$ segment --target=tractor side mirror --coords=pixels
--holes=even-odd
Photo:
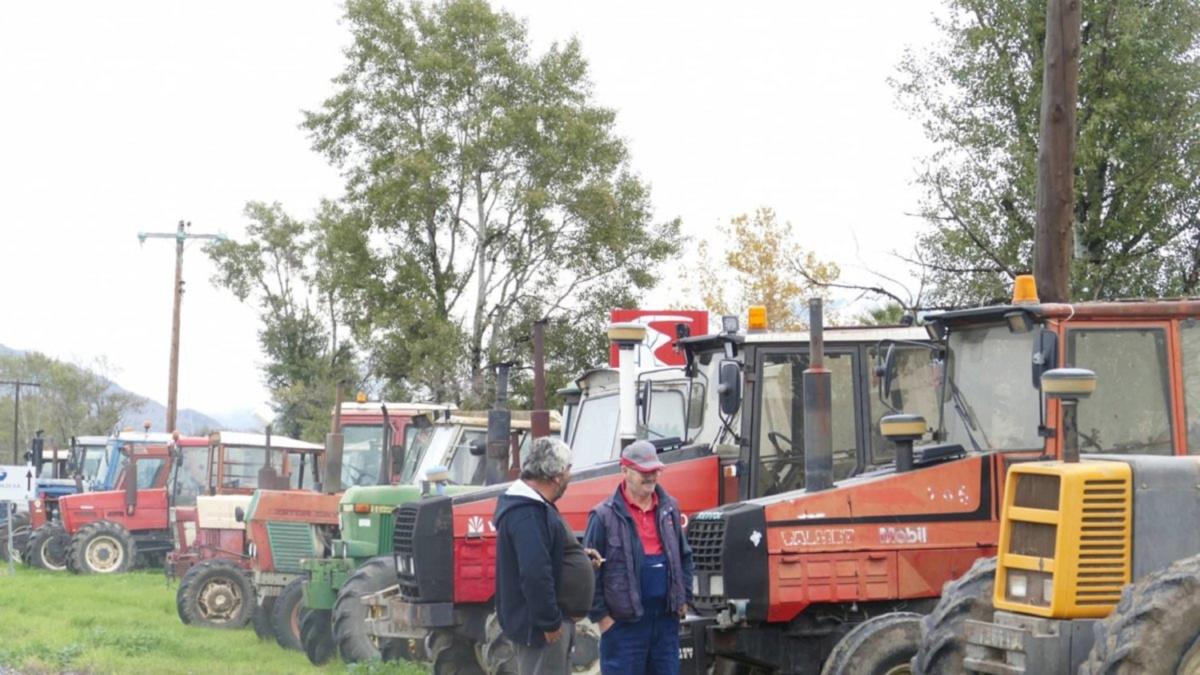
[[[472,456],[480,457],[485,455],[487,447],[485,443],[478,440],[473,440],[468,443],[468,450]]]
[[[736,413],[740,407],[741,397],[741,385],[740,368],[737,362],[731,361],[723,361],[720,365],[718,376],[718,389],[720,410],[725,416],[730,416]]]
[[[245,511],[243,507],[239,506],[234,509],[234,517],[236,522],[241,523],[245,523]]]
[[[649,380],[644,380],[639,385],[639,412],[640,422],[642,426],[648,425],[650,417],[652,402],[652,393],[653,395],[652,382]]]
[[[896,368],[896,362],[895,345],[893,344],[888,346],[882,365],[877,369],[877,373],[880,377],[881,399],[885,401],[890,400],[892,388],[895,380]]]
[[[1033,343],[1032,364],[1032,381],[1035,388],[1040,390],[1042,386],[1042,376],[1047,372],[1056,368],[1058,352],[1058,336],[1054,331],[1043,329],[1036,336]]]

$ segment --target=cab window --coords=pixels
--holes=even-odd
[[[174,503],[178,506],[193,506],[196,502],[196,497],[207,492],[209,447],[205,446],[190,446],[180,448],[181,459],[174,478]],[[141,485],[141,474],[139,468],[139,485]]]
[[[577,466],[592,465],[609,459],[615,446],[618,427],[618,395],[613,394],[583,400],[573,423],[571,444],[573,464]]]
[[[808,353],[767,353],[761,362],[759,407],[757,494],[768,495],[802,488],[804,484],[803,372],[809,365]],[[854,374],[854,355],[847,353],[826,353],[824,366],[831,371],[832,401],[832,428],[835,481],[853,475],[857,465],[858,446],[855,421],[856,417]]]
[[[466,485],[479,485],[483,484],[485,467],[484,456],[471,454],[471,447],[475,445],[486,447],[487,439],[485,430],[465,430],[461,436],[454,451],[454,455],[448,468],[451,481],[455,484]]]
[[[137,485],[141,488],[147,488],[159,485],[162,472],[165,466],[165,459],[156,457],[154,458],[143,458],[136,461],[137,469]]]
[[[930,348],[896,344],[894,350],[894,362],[893,379],[887,401],[881,400],[881,376],[870,367],[868,399],[871,416],[871,461],[873,465],[882,465],[894,462],[895,445],[882,437],[879,428],[879,421],[885,416],[898,413],[921,415],[929,428],[938,425],[939,406],[938,395],[941,385],[941,363],[936,357],[936,352]],[[886,352],[887,347],[880,348],[873,346],[867,350],[871,363],[881,361]],[[917,446],[933,442],[932,436],[928,435],[917,442]]]
[[[1166,335],[1162,328],[1140,327],[1117,329],[1072,329],[1067,332],[1067,358],[1070,365],[1089,369],[1097,373],[1096,391],[1088,399],[1078,403],[1077,418],[1080,451],[1086,453],[1172,454],[1171,400]]]
[[[312,490],[315,482],[313,476],[317,455],[310,453],[290,452],[288,456],[289,485],[291,489]],[[300,474],[303,462],[303,473],[302,482]]]

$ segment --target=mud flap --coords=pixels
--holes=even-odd
[[[680,661],[680,675],[707,675],[712,664],[712,657],[707,653],[706,644],[706,635],[708,627],[715,624],[715,620],[708,618],[690,617],[680,623],[679,657]]]

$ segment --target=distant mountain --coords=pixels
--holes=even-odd
[[[265,421],[249,409],[235,411],[217,416],[186,408],[178,411],[176,425],[181,433],[189,435],[202,434],[212,431],[222,430],[239,431],[260,431],[265,425]],[[131,393],[146,400],[145,404],[136,410],[126,414],[120,421],[120,428],[142,429],[145,421],[150,421],[152,430],[164,430],[166,426],[166,409],[164,405],[148,397],[132,392],[110,381],[109,391]],[[26,352],[0,345],[0,356],[22,356]]]

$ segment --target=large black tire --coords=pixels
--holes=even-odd
[[[273,596],[267,596],[262,599],[261,604],[257,604],[253,610],[252,623],[253,628],[256,635],[260,640],[265,640],[274,639],[274,632],[272,624],[272,619],[275,597]]]
[[[1113,613],[1095,626],[1095,642],[1087,660],[1080,668],[1081,675],[1155,675],[1194,674],[1200,672],[1200,555],[1177,561],[1166,569],[1146,575],[1124,589],[1119,603]]]
[[[362,596],[372,594],[395,584],[395,570],[392,556],[381,556],[370,559],[356,570],[339,590],[332,612],[332,636],[342,660],[347,663],[381,660],[385,652],[390,650],[392,640],[379,641],[367,633],[365,623],[367,608],[361,601]]]
[[[25,550],[24,560],[27,565],[51,571],[63,571],[67,569],[66,556],[70,538],[60,523],[48,523],[41,526],[32,532]]]
[[[301,612],[300,625],[302,647],[311,664],[320,666],[326,663],[336,654],[336,644],[333,640],[331,610],[306,608]]]
[[[824,664],[821,675],[911,675],[911,660],[915,655],[920,642],[922,614],[910,612],[893,612],[873,617],[859,624],[839,641]]]
[[[184,624],[226,629],[239,629],[245,626],[252,616],[255,603],[254,586],[245,571],[230,560],[209,560],[197,564],[190,568],[182,579],[176,595],[177,611]]]
[[[462,636],[453,636],[451,640],[446,640],[442,646],[432,646],[432,666],[431,670],[434,675],[487,675],[479,663],[476,656],[473,644]]]
[[[31,532],[29,513],[13,513],[11,525],[12,531],[13,553],[12,557],[14,562],[23,562],[23,555],[26,549]],[[9,522],[0,523],[0,561],[9,561],[8,534]]]
[[[914,672],[920,675],[958,675],[964,672],[965,643],[964,626],[966,619],[991,621],[994,609],[992,601],[996,566],[996,558],[979,558],[964,575],[946,584],[943,588],[941,597],[933,612],[923,618],[920,645],[912,664]]]
[[[137,556],[137,545],[130,533],[122,525],[109,521],[100,521],[86,525],[71,537],[67,553],[67,567],[73,572],[80,574],[111,574],[128,572],[133,566]]]
[[[300,638],[299,616],[303,605],[303,578],[297,578],[289,582],[275,599],[271,621],[273,633],[278,644],[285,649],[302,650],[302,646]]]

